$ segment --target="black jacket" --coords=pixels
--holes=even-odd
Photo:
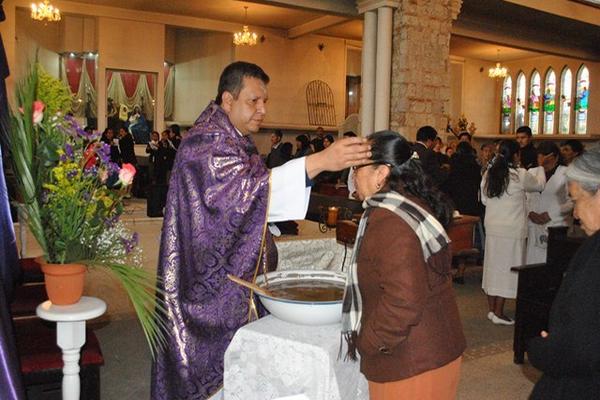
[[[290,159],[284,155],[282,151],[283,143],[280,142],[276,148],[272,148],[271,152],[267,155],[266,163],[267,167],[271,169],[283,165]]]
[[[532,143],[529,143],[528,145],[520,149],[520,156],[521,166],[527,169],[537,167],[537,153],[536,149]]]
[[[453,202],[456,209],[462,214],[483,217],[483,206],[479,200],[479,194],[481,179],[481,169],[474,156],[466,156],[458,154],[454,154],[450,160],[450,171],[448,178],[443,186],[443,190],[449,195]]]
[[[428,148],[424,145],[420,143],[415,143],[413,147],[413,151],[417,153],[422,167],[424,171],[429,177],[433,182],[433,183],[439,187],[443,184],[447,176],[445,172],[441,168],[439,161],[438,155],[432,150]]]
[[[119,145],[121,157],[123,163],[129,163],[135,165],[137,164],[137,159],[135,154],[134,145],[134,141],[132,136],[129,132],[126,135],[119,139]]]
[[[528,357],[531,364],[543,372],[543,376],[535,386],[530,398],[536,400],[578,399],[576,400],[600,399],[600,230],[586,240],[571,260],[551,309],[547,338],[535,337],[529,344]]]

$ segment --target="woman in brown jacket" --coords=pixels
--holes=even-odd
[[[448,239],[444,227],[451,221],[452,209],[444,195],[432,186],[423,173],[418,160],[413,158],[410,144],[396,132],[382,131],[371,135],[372,162],[354,169],[354,177],[358,195],[366,209],[358,229],[354,255],[350,269],[344,302],[343,333],[348,343],[348,357],[355,359],[355,349],[361,354],[361,370],[368,380],[371,400],[390,399],[442,400],[455,398],[459,377],[462,354],[466,346],[450,276],[451,256]]]

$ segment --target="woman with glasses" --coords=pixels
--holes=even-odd
[[[349,271],[343,309],[343,334],[348,344],[347,357],[355,360],[357,350],[361,357],[361,371],[369,381],[370,399],[431,399],[442,400],[455,398],[459,377],[462,354],[465,348],[465,341],[451,281],[451,255],[448,236],[443,228],[451,221],[452,209],[446,197],[429,182],[413,153],[410,144],[396,132],[382,131],[369,136],[373,162],[354,168],[353,174],[357,195],[363,202],[365,210],[358,229],[354,253]]]

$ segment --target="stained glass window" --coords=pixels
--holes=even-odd
[[[575,111],[575,134],[585,134],[587,129],[587,117],[589,93],[589,69],[583,65],[578,72],[577,77]]]
[[[533,134],[535,135],[539,133],[539,125],[540,97],[540,83],[541,79],[538,71],[534,70],[532,74],[530,86],[529,97],[529,126]]]
[[[556,77],[555,73],[551,67],[546,74],[545,82],[544,87],[543,106],[544,114],[544,123],[543,134],[554,134],[554,124],[556,88]]]
[[[565,67],[562,72],[561,77],[561,88],[560,105],[559,128],[559,134],[569,134],[570,128],[570,120],[572,104],[572,75],[571,70],[567,67]]]
[[[525,115],[526,93],[526,81],[525,76],[523,72],[519,72],[516,82],[516,96],[515,106],[516,104],[515,113],[515,129],[525,125]]]
[[[511,133],[511,120],[512,98],[512,80],[510,75],[505,78],[503,83],[502,98],[502,106],[501,129],[501,133]]]

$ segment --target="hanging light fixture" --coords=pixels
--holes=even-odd
[[[247,21],[247,11],[248,7],[245,5],[245,17],[244,21],[245,23],[243,26],[242,31],[234,33],[233,38],[233,43],[236,45],[245,45],[252,46],[257,44],[258,37],[256,33],[249,31],[248,25],[246,25]]]
[[[31,4],[31,18],[35,20],[42,21],[46,20],[50,22],[56,22],[61,20],[61,15],[59,9],[50,4],[48,0],[44,0],[43,3],[38,3],[37,5],[34,3]]]
[[[496,78],[494,79],[503,78],[507,77],[508,71],[506,67],[502,67],[499,61],[499,57],[500,49],[498,49],[497,52],[497,60],[495,67],[489,68],[488,75],[491,78]]]

